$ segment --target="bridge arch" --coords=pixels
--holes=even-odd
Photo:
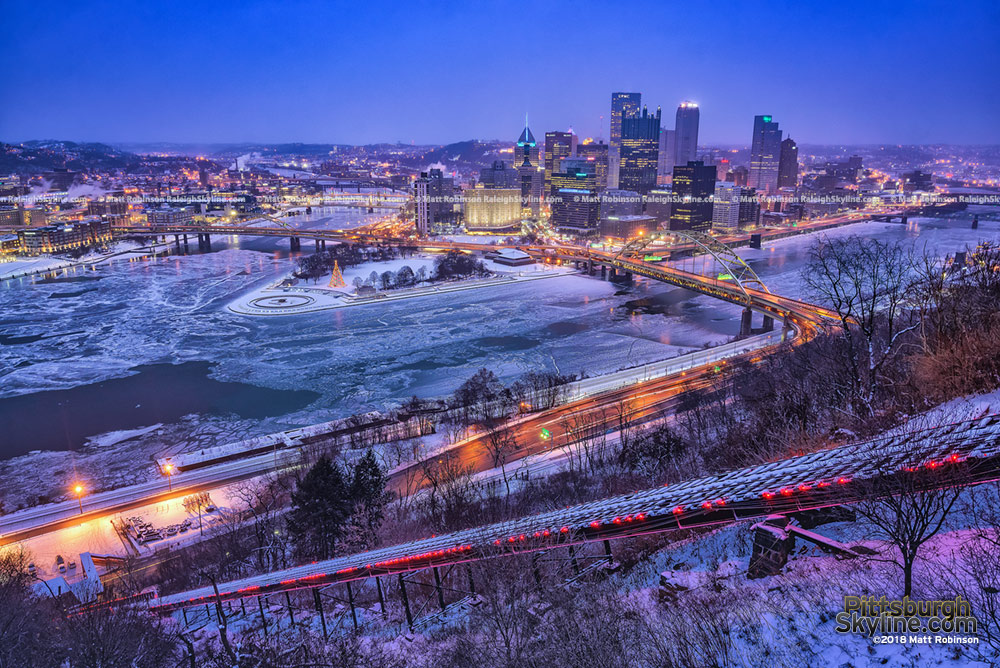
[[[753,269],[730,247],[711,235],[705,233],[693,231],[670,231],[669,234],[677,236],[687,240],[711,255],[725,270],[726,274],[734,281],[744,295],[748,304],[752,301],[746,287],[770,294],[770,291]],[[637,238],[627,243],[615,257],[615,259],[625,259],[645,250],[656,241],[661,240],[664,235],[651,235]]]

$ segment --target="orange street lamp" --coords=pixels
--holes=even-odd
[[[74,493],[78,496],[79,509],[81,514],[83,513],[82,504],[82,495],[84,491],[84,487],[78,483],[73,488]]]
[[[173,465],[168,463],[163,468],[164,471],[168,479],[168,491],[172,491],[172,480],[171,480],[173,472]]]

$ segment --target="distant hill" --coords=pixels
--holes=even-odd
[[[0,173],[14,173],[35,174],[63,168],[73,171],[91,169],[110,171],[121,169],[133,169],[139,165],[141,159],[134,154],[119,150],[109,145],[100,143],[82,143],[54,140],[34,140],[18,144],[0,143]]]
[[[510,142],[469,140],[431,148],[421,156],[412,158],[408,161],[414,167],[424,169],[430,165],[438,163],[443,165],[449,170],[472,170],[487,166],[501,157],[500,150],[510,146]],[[505,157],[509,160],[513,157],[509,155]]]

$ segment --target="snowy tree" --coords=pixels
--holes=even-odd
[[[414,283],[415,277],[414,273],[411,267],[405,265],[396,273],[395,280],[396,286],[405,287],[412,285]]]
[[[386,489],[387,478],[378,463],[373,450],[369,448],[354,467],[350,488],[350,494],[353,504],[353,515],[357,524],[364,532],[364,545],[368,547],[377,543],[377,532],[382,522],[389,495]]]
[[[337,545],[344,533],[351,507],[348,487],[340,468],[323,455],[299,482],[292,495],[292,508],[289,512],[286,520],[291,540],[299,557],[320,560],[334,556]]]
[[[876,414],[880,389],[889,382],[885,374],[902,352],[905,335],[919,325],[907,321],[905,314],[916,278],[912,253],[898,244],[852,236],[845,239],[823,239],[813,246],[804,273],[804,279],[812,294],[835,311],[839,326],[842,348],[841,361],[847,368],[851,386],[847,389],[861,414],[867,417]]]

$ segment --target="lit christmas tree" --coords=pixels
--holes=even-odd
[[[335,261],[329,285],[330,288],[346,287],[346,283],[339,267],[339,263]]]

